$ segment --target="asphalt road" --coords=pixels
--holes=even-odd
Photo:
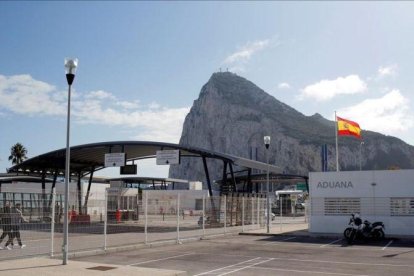
[[[78,258],[75,260],[109,264],[114,264],[187,271],[189,275],[329,275],[414,275],[414,240],[386,240],[378,242],[357,243],[349,247],[344,240],[332,238],[317,238],[305,236],[242,236],[236,235],[186,243],[179,245],[168,245],[87,257]]]

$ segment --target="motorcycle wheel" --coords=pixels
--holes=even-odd
[[[376,240],[380,240],[384,239],[385,235],[382,229],[379,230],[374,232],[374,237]]]
[[[351,228],[346,228],[348,229],[345,229],[344,233],[344,237],[345,237],[348,243],[348,244],[352,244],[354,240],[356,235],[356,231]]]
[[[348,240],[350,238],[352,230],[353,229],[349,227],[345,229],[343,234],[346,239]]]
[[[349,239],[351,236],[352,228],[349,227],[345,229],[344,233],[344,237],[345,239]]]

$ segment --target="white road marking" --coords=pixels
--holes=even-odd
[[[381,249],[384,250],[390,245],[392,245],[390,244],[394,241],[392,240],[388,242],[386,246]]]
[[[335,243],[344,239],[341,239],[343,238],[339,239],[327,244],[325,244],[319,247],[325,247]]]
[[[337,275],[355,276],[367,276],[369,275],[361,274],[349,274],[343,273],[327,272],[317,271],[313,271],[305,270],[307,271],[301,270],[296,270],[284,269],[270,268],[258,267],[254,267],[254,269],[270,270],[275,271],[295,272],[304,273],[315,273],[320,274]]]
[[[393,264],[373,263],[369,263],[349,262],[344,262],[328,260],[311,260],[292,258],[273,258],[274,260],[287,261],[301,262],[326,263],[339,264],[358,265],[378,266],[382,266],[399,267],[409,267],[414,268],[414,265],[405,265]]]
[[[225,273],[219,274],[219,276],[225,275],[239,271],[245,269],[250,268],[257,265],[267,262],[271,261],[272,259],[271,257],[270,259],[264,260],[247,266],[232,270],[233,271],[229,271]]]
[[[264,261],[262,257],[257,257],[252,259],[245,261],[232,265],[227,266],[209,271],[194,275],[196,276],[203,275],[224,275],[245,269],[253,266],[259,264],[270,261],[274,258],[266,258]],[[244,265],[241,268],[240,265]]]
[[[145,261],[137,263],[130,264],[127,266],[131,266],[143,264],[154,262],[170,259],[176,258],[178,257],[190,255],[194,255],[196,253],[186,253],[188,254],[177,255],[170,257],[157,259],[153,260]]]
[[[287,238],[281,240],[284,241],[295,239],[297,237],[291,237]]]
[[[351,262],[346,262],[327,260],[312,260],[308,259],[290,258],[284,258],[272,257],[273,260],[278,261],[282,261],[303,262],[324,263],[342,264],[351,265],[358,265],[375,266],[388,267],[386,266],[393,267],[405,267],[414,268],[414,265],[404,264],[395,264],[373,263]],[[226,257],[230,256],[237,257],[256,257],[252,255],[228,254],[219,254],[221,253],[215,254],[198,252],[194,254],[207,255],[222,256]]]

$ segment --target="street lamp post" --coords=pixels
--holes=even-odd
[[[270,144],[270,136],[264,136],[264,143],[266,148],[266,152],[267,170],[267,182],[266,186],[267,186],[266,190],[267,194],[266,199],[266,204],[267,218],[266,216],[267,224],[267,233],[270,233],[270,218],[271,214],[270,205],[270,200],[269,195],[270,197],[269,180],[269,155],[268,151]]]
[[[69,145],[70,137],[70,112],[71,90],[71,86],[74,80],[75,76],[76,69],[78,64],[78,59],[65,59],[65,65],[66,77],[68,85],[68,102],[67,119],[66,152],[65,175],[65,194],[64,211],[65,209],[64,216],[64,233],[62,249],[63,256],[62,257],[63,265],[66,265],[68,260],[68,213],[69,207],[68,200],[69,194],[70,162],[70,149]]]

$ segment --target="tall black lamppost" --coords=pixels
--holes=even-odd
[[[270,233],[270,218],[271,214],[270,205],[270,200],[269,195],[270,197],[269,182],[269,155],[268,151],[270,144],[270,136],[264,136],[264,143],[266,148],[266,152],[267,170],[267,186],[266,190],[267,194],[266,199],[266,204],[267,218],[266,216],[267,222],[267,233]]]
[[[68,97],[67,120],[66,152],[65,175],[65,194],[64,211],[65,209],[64,216],[64,233],[62,249],[63,256],[63,265],[66,265],[68,260],[68,220],[69,202],[68,204],[69,199],[70,167],[70,149],[69,145],[70,137],[70,112],[71,90],[71,86],[74,80],[75,76],[76,69],[78,65],[78,59],[65,59],[65,65],[66,77],[68,85]]]

